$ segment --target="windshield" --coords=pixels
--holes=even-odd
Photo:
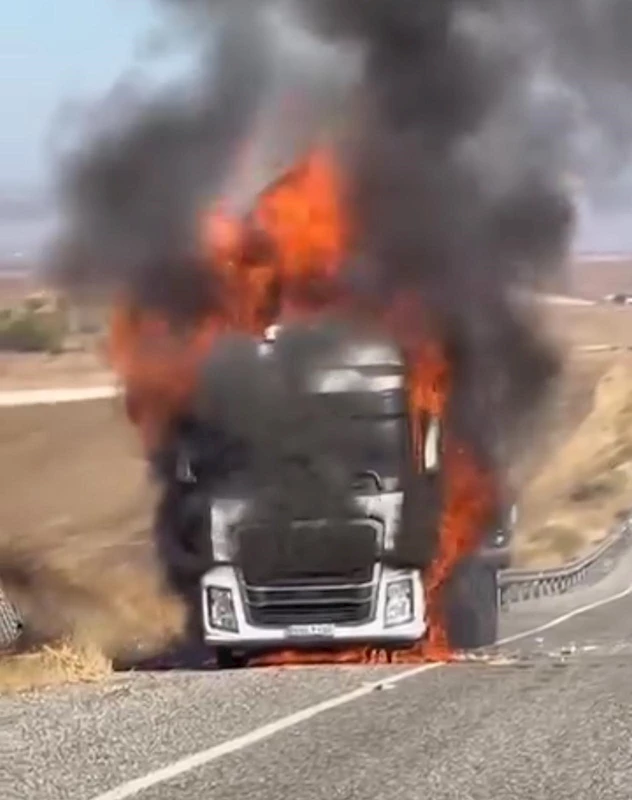
[[[352,490],[356,493],[397,490],[404,476],[408,455],[408,432],[407,417],[403,410],[404,394],[398,391],[351,394],[347,392],[315,396],[315,404],[312,409],[316,417],[330,420],[333,425],[325,424],[329,437],[326,444],[319,438],[314,440],[318,448],[326,449],[328,454],[351,478]],[[248,442],[210,425],[199,424],[189,425],[181,440],[180,454],[195,477],[207,484],[213,493],[231,497],[249,495],[262,483],[262,474],[257,475],[256,463],[269,472],[266,454],[261,458]]]
[[[354,429],[354,448],[353,471],[355,477],[354,486],[357,491],[370,490],[369,482],[371,478],[379,490],[392,490],[398,488],[403,478],[406,464],[408,443],[406,418],[403,416],[358,419],[351,422]]]
[[[336,415],[339,419],[344,460],[349,463],[354,477],[354,491],[390,490],[398,487],[404,475],[408,456],[408,429],[404,390],[398,389],[379,392],[347,393],[322,395],[320,401],[327,412]]]

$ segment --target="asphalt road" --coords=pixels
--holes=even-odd
[[[558,599],[528,603],[503,616],[503,639],[492,658],[478,662],[428,668],[386,667],[338,667],[250,670],[231,673],[183,672],[124,674],[105,684],[0,700],[0,771],[5,798],[24,800],[206,800],[210,798],[273,800],[432,798],[436,800],[584,799],[630,800],[632,783],[632,554],[628,554],[612,574],[599,584]]]

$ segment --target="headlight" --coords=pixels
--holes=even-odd
[[[411,579],[407,578],[394,581],[387,584],[386,591],[386,599],[384,615],[384,624],[386,628],[404,624],[412,621],[414,613],[413,584]]]
[[[231,589],[215,587],[208,587],[207,591],[209,620],[211,627],[221,630],[237,633],[238,627],[232,595]]]

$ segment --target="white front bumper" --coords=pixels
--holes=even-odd
[[[286,627],[276,627],[253,625],[249,619],[241,585],[236,569],[231,566],[218,566],[204,575],[201,582],[201,596],[205,642],[209,645],[240,648],[324,647],[363,642],[379,645],[412,644],[418,641],[425,635],[427,626],[425,600],[420,573],[414,570],[396,570],[383,566],[376,570],[377,589],[374,612],[366,623],[340,624],[333,625],[326,638],[289,635]],[[387,627],[384,622],[387,584],[402,578],[411,578],[413,586],[413,618],[405,623]],[[207,590],[210,586],[231,590],[238,630],[234,632],[216,628],[211,625]]]

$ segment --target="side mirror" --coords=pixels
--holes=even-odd
[[[421,414],[414,419],[414,426],[412,430],[412,438],[413,456],[416,469],[419,474],[433,474],[439,471],[441,465],[442,445],[442,426],[440,418],[432,415]]]
[[[193,484],[197,483],[197,478],[192,468],[192,465],[190,460],[185,453],[181,449],[178,455],[176,465],[176,478],[178,482],[188,484]]]
[[[516,526],[518,519],[518,510],[517,505],[515,502],[511,507],[509,515],[509,523],[512,528]]]
[[[425,430],[423,454],[423,471],[427,473],[433,473],[437,472],[440,466],[441,454],[441,423],[437,417],[430,416]]]

